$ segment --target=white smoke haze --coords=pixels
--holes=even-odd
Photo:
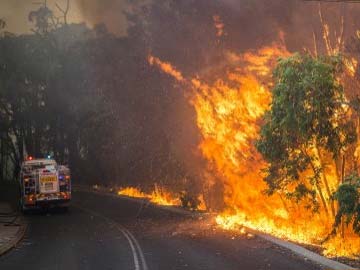
[[[109,31],[119,36],[126,36],[128,28],[134,22],[129,22],[127,14],[143,19],[149,30],[151,42],[156,41],[165,36],[165,46],[176,48],[181,46],[181,39],[175,44],[172,43],[186,31],[190,32],[186,35],[192,35],[196,43],[196,35],[209,35],[208,28],[216,15],[224,25],[223,31],[227,33],[222,38],[222,45],[232,49],[247,50],[251,48],[258,48],[270,43],[278,38],[279,31],[283,31],[287,47],[290,51],[301,50],[305,47],[309,48],[313,46],[313,31],[320,40],[321,32],[319,20],[319,4],[315,2],[309,2],[298,0],[280,0],[276,1],[260,0],[218,0],[214,1],[194,0],[183,2],[168,0],[160,0],[156,1],[144,0],[70,0],[70,10],[68,16],[69,23],[77,23],[84,22],[91,27],[97,24],[105,24]],[[35,1],[23,0],[1,0],[0,5],[0,17],[7,22],[7,31],[18,34],[31,32],[31,24],[28,19],[29,12],[38,8],[42,0]],[[330,28],[338,32],[342,14],[346,14],[345,19],[345,35],[349,38],[360,24],[360,19],[357,15],[360,11],[360,5],[355,3],[340,4],[336,3],[322,3],[321,7],[324,17]],[[61,15],[55,4],[64,7],[67,0],[48,0],[47,4],[56,14]]]
[[[29,22],[28,17],[29,13],[34,10],[38,9],[45,1],[39,0],[33,0],[35,1],[27,0],[2,0],[0,3],[0,17],[6,21],[7,26],[6,30],[13,33],[17,34],[30,33],[32,26],[31,22]],[[68,15],[68,21],[71,23],[78,23],[86,21],[79,7],[78,1],[74,0],[70,0],[70,9]],[[56,4],[63,8],[66,7],[66,0],[48,0],[47,4],[50,9],[54,11],[57,16],[60,16],[61,14],[57,8]],[[91,25],[92,21],[87,21]]]
[[[80,23],[85,22],[88,26],[92,27],[96,24],[101,23],[105,23],[110,31],[120,36],[125,35],[127,26],[126,18],[123,12],[127,9],[128,5],[126,0],[109,1],[105,0],[101,1],[81,0],[70,0],[70,8],[67,18],[69,23]],[[0,18],[5,20],[7,25],[6,30],[13,33],[18,34],[30,33],[32,26],[28,19],[28,14],[32,11],[40,7],[44,2],[43,0],[15,0],[2,0],[0,3]],[[47,6],[55,12],[56,16],[60,16],[62,14],[56,6],[57,3],[62,8],[66,7],[67,0],[47,0]]]

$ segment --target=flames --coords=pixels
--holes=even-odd
[[[303,243],[321,245],[325,249],[324,254],[331,256],[352,256],[360,253],[360,244],[359,237],[353,234],[350,229],[346,228],[346,238],[337,236],[323,243],[324,238],[329,235],[334,220],[325,209],[321,208],[318,214],[310,211],[302,203],[291,203],[278,193],[270,197],[264,194],[266,186],[263,180],[263,169],[266,165],[261,156],[255,148],[254,143],[258,137],[262,118],[268,109],[271,102],[271,71],[279,57],[285,57],[291,55],[284,46],[277,44],[240,55],[230,52],[225,53],[230,63],[237,66],[227,71],[225,78],[220,78],[210,85],[197,77],[188,79],[183,77],[170,63],[166,63],[150,55],[149,64],[157,66],[164,72],[172,76],[184,85],[188,90],[189,100],[195,109],[197,117],[197,124],[202,136],[202,140],[199,146],[201,152],[208,162],[208,175],[212,175],[217,181],[222,181],[224,188],[224,201],[227,209],[215,219],[218,225],[226,229],[236,229],[243,230],[244,226],[283,238]],[[332,193],[339,184],[336,175],[335,164],[327,167],[327,186],[323,182],[319,188],[325,191],[323,195],[328,204]],[[345,64],[350,74],[355,74],[356,61],[352,59]]]
[[[243,226],[291,240],[303,243],[320,245],[330,232],[335,218],[329,215],[325,209],[321,209],[315,214],[310,211],[301,203],[293,203],[286,200],[278,193],[270,197],[264,194],[265,185],[262,170],[266,165],[255,148],[254,143],[258,137],[261,120],[271,101],[271,94],[269,90],[272,82],[268,83],[276,57],[290,55],[283,46],[275,46],[261,49],[254,53],[247,53],[242,56],[241,68],[233,72],[228,73],[226,80],[219,80],[213,85],[202,85],[193,98],[192,103],[196,109],[198,126],[202,134],[203,138],[200,148],[203,154],[209,162],[209,167],[224,185],[225,189],[224,200],[227,207],[226,211],[217,217],[216,221],[221,227],[229,229],[238,229]],[[360,252],[360,239],[347,229],[346,238],[335,237],[326,242],[323,246],[327,255],[341,255],[352,256]],[[319,184],[322,191],[330,210],[331,193],[337,188],[338,181],[334,164],[326,169],[327,183]],[[302,177],[306,178],[306,172]]]
[[[169,206],[182,206],[181,200],[180,198],[180,194],[175,194],[169,191],[162,187],[155,185],[154,190],[150,193],[146,193],[135,187],[130,187],[120,188],[117,193],[119,195],[137,198],[147,199],[151,202],[158,205]],[[208,210],[204,200],[203,195],[199,195],[197,199],[199,203],[195,210],[203,211]]]
[[[344,61],[345,67],[347,72],[349,73],[350,77],[354,77],[356,74],[356,72],[358,64],[357,60],[353,58],[349,59],[345,59]]]
[[[159,59],[155,57],[150,55],[148,58],[148,63],[149,61],[150,65],[157,65],[165,72],[169,74],[175,78],[179,81],[183,81],[184,79],[181,73],[175,69],[174,69],[170,63],[164,62]]]
[[[203,139],[200,145],[200,150],[209,163],[209,169],[225,186],[224,201],[228,209],[216,218],[216,222],[224,228],[235,229],[245,226],[281,237],[305,243],[319,243],[331,226],[322,222],[322,216],[315,218],[304,209],[290,209],[295,207],[286,205],[286,201],[279,195],[269,197],[263,193],[266,187],[263,178],[262,170],[266,165],[261,156],[255,149],[254,142],[258,137],[261,120],[271,101],[271,69],[275,64],[278,57],[290,55],[283,46],[275,45],[263,48],[256,52],[252,52],[237,56],[239,68],[227,73],[227,78],[217,80],[214,84],[210,85],[196,81],[196,90],[191,100],[197,114],[197,123]]]
[[[145,193],[140,190],[140,189],[132,187],[121,188],[118,192],[118,195],[122,195],[137,198],[141,198],[148,199],[153,203],[160,205],[171,206],[180,206],[181,202],[179,198],[170,192],[163,188],[156,185],[155,184],[154,190],[150,193]]]
[[[155,188],[153,191],[150,196],[150,201],[156,204],[162,205],[173,206],[179,206],[182,204],[181,203],[180,199],[170,192],[156,185],[155,184]]]
[[[148,195],[142,192],[138,189],[133,187],[125,187],[127,188],[123,188],[118,191],[118,195],[122,195],[137,198],[147,198],[148,196]]]

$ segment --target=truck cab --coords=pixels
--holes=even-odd
[[[19,184],[20,188],[20,204],[21,210],[25,212],[31,209],[47,208],[56,206],[57,207],[68,208],[71,198],[71,182],[70,171],[66,166],[58,165],[54,159],[34,159],[30,158],[22,163],[21,167]]]

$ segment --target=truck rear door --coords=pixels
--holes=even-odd
[[[39,177],[39,190],[41,194],[44,194],[55,193],[59,192],[59,186],[58,175],[56,170],[54,166],[46,166],[44,170],[40,170]]]

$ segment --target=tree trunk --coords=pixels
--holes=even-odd
[[[329,213],[327,204],[323,194],[320,186],[318,185],[320,184],[316,184],[316,187],[318,191],[320,197],[323,204],[324,209],[327,216],[328,217],[329,217]]]
[[[341,183],[344,183],[345,177],[345,155],[343,155],[342,163],[341,178]],[[341,219],[341,237],[344,238],[345,236],[345,224],[342,216]]]
[[[315,186],[318,193],[320,197],[321,201],[323,205],[323,207],[327,217],[329,217],[329,213],[327,203],[324,196],[320,186],[317,182],[315,185]],[[310,165],[314,173],[315,176],[316,174],[316,167],[311,159],[311,158],[307,152],[306,149],[301,149],[302,153],[308,157],[310,161]]]
[[[331,199],[332,194],[329,187],[328,181],[326,176],[324,163],[322,159],[320,151],[317,145],[315,143],[315,149],[316,155],[320,163],[321,169],[322,170],[321,175],[322,180],[326,190],[330,203],[332,217],[335,217],[335,210],[334,201],[332,200]]]

